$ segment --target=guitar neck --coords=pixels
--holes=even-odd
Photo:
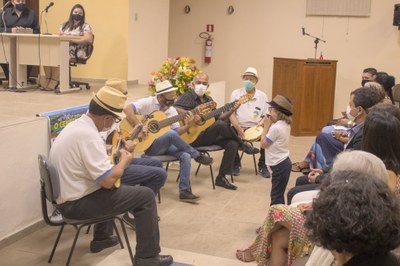
[[[203,120],[207,120],[211,118],[224,112],[228,111],[233,107],[235,102],[230,102],[232,103],[228,103],[223,106],[212,111],[208,113],[203,116]]]
[[[185,117],[187,112],[184,113],[167,118],[159,122],[160,128],[163,128],[172,125],[172,124],[180,121],[184,119]]]

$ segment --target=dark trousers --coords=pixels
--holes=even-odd
[[[7,64],[0,64],[1,68],[2,68],[6,79],[9,80],[9,65]],[[32,65],[27,65],[27,80],[29,80],[31,69],[32,71]],[[12,73],[12,78],[16,80],[17,80],[17,73]]]
[[[235,133],[231,127],[225,122],[221,120],[217,120],[217,121],[204,131],[199,136],[191,145],[195,147],[214,145],[218,145],[224,148],[224,152],[220,166],[218,175],[221,176],[232,174],[232,170],[235,156],[237,153],[239,145],[243,142],[240,139]]]
[[[161,187],[163,187],[166,181],[167,177],[167,172],[162,167],[162,163],[159,159],[151,158],[133,158],[130,165],[126,167],[123,174],[121,178],[121,183],[128,185],[139,185],[148,187],[153,190],[154,194],[158,193]]]
[[[108,189],[102,188],[78,200],[66,202],[58,206],[59,209],[63,216],[72,219],[87,219],[99,217],[106,215],[118,215],[129,211],[135,216],[136,224],[136,257],[143,258],[152,257],[158,255],[160,251],[159,240],[159,231],[157,213],[157,209],[154,194],[152,190],[146,187],[138,186],[127,186],[123,184],[117,189]],[[100,240],[112,234],[113,229],[112,222],[96,224],[94,230],[94,240]]]
[[[285,204],[284,195],[286,187],[288,183],[291,171],[291,161],[289,157],[284,160],[278,164],[274,166],[270,166],[270,167],[272,174],[272,186],[270,195],[271,197],[271,204],[269,205],[281,204]]]
[[[302,192],[307,191],[318,189],[319,185],[320,184],[310,183],[308,180],[308,176],[306,175],[302,176],[301,176],[296,179],[296,186],[292,188],[288,191],[287,196],[288,205],[290,205],[295,194]]]

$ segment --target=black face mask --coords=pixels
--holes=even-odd
[[[170,100],[168,99],[164,96],[163,95],[165,105],[169,107],[173,105],[175,100],[174,99]]]
[[[72,14],[72,16],[73,20],[77,21],[81,21],[83,18],[83,16],[79,14]]]
[[[370,82],[372,80],[364,80],[364,78],[361,82],[362,87],[364,87],[366,83]]]

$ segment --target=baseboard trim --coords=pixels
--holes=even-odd
[[[46,226],[46,223],[41,219],[34,223],[17,232],[6,237],[0,240],[0,250],[3,248],[12,244],[28,235]]]

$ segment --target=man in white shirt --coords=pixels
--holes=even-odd
[[[260,123],[263,117],[267,114],[268,106],[268,98],[265,93],[255,88],[258,81],[258,73],[256,69],[252,67],[248,67],[242,76],[243,82],[243,87],[232,92],[231,97],[231,102],[239,99],[245,95],[249,95],[252,99],[245,103],[241,104],[239,108],[230,117],[230,121],[232,126],[236,131],[239,137],[243,139],[245,130],[251,127],[256,126]],[[260,175],[267,178],[271,175],[270,174],[265,163],[265,154],[264,149],[260,149],[260,156],[258,164]],[[241,164],[239,154],[236,154],[232,174],[236,176],[240,175]]]
[[[113,189],[117,181],[123,176],[124,170],[130,163],[135,145],[132,141],[124,141],[124,146],[120,151],[120,159],[116,165],[112,165],[100,132],[108,130],[119,118],[124,116],[123,111],[126,96],[114,88],[104,86],[93,97],[89,105],[89,112],[67,125],[54,142],[50,151],[50,160],[58,172],[60,181],[60,195],[57,199],[58,208],[64,217],[72,219],[88,219],[100,217],[107,215],[119,215],[129,211],[136,217],[136,244],[135,265],[171,265],[173,261],[172,257],[159,255],[160,250],[159,241],[159,230],[157,218],[157,209],[153,191],[149,188],[142,186],[127,186],[123,184],[117,189]],[[118,238],[113,235],[113,222],[105,222],[94,225],[94,238],[90,245],[91,252],[96,253],[106,248],[119,244]]]

